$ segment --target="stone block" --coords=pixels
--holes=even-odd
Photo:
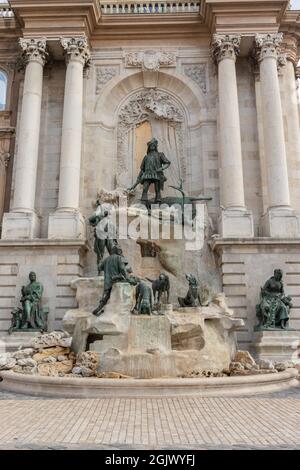
[[[283,362],[287,361],[300,362],[298,355],[298,349],[300,345],[300,332],[289,330],[269,330],[267,331],[254,332],[252,346],[253,350],[253,354],[257,361],[264,360],[269,360]]]
[[[252,213],[250,211],[234,209],[227,209],[223,210],[219,219],[219,229],[220,235],[224,238],[250,238],[254,237],[254,230]]]
[[[163,316],[131,316],[128,334],[128,339],[129,351],[147,351],[152,350],[167,351],[171,351],[171,324],[167,317]]]
[[[36,214],[32,212],[10,212],[4,214],[3,218],[2,233],[2,240],[27,239],[33,239],[39,237],[40,227],[40,220]]]
[[[57,211],[54,213],[49,215],[48,236],[49,239],[84,239],[86,236],[86,230],[85,221],[83,217],[79,212],[73,211]]]
[[[263,236],[278,238],[298,238],[300,233],[299,228],[299,220],[296,214],[292,209],[286,208],[276,208],[272,209],[269,209],[266,214],[262,218],[262,228]]]
[[[17,350],[20,348],[29,348],[31,344],[33,339],[38,337],[41,334],[38,332],[28,332],[24,330],[25,331],[16,332],[12,332],[12,334],[4,337],[3,338],[5,345],[5,347],[8,352]]]
[[[73,367],[73,361],[71,360],[64,360],[66,361],[51,363],[42,363],[38,365],[38,371],[39,375],[44,376],[57,376],[60,374],[68,374],[72,371]]]

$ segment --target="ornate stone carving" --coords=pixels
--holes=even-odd
[[[83,63],[85,67],[89,67],[91,60],[91,56],[89,48],[86,37],[78,37],[76,38],[61,38],[60,41],[65,53],[66,59],[67,62],[71,60],[78,60]]]
[[[176,57],[173,53],[169,52],[165,52],[148,50],[149,51],[132,52],[125,54],[125,67],[137,67],[142,68],[143,71],[158,71],[162,67],[176,67]]]
[[[150,89],[152,90],[144,90],[136,94],[121,110],[119,117],[120,127],[128,127],[139,124],[146,121],[149,116],[153,115],[156,119],[169,120],[178,123],[183,122],[183,116],[181,112],[174,104],[169,95],[161,91]]]
[[[236,60],[236,58],[240,52],[240,48],[241,36],[233,34],[214,34],[212,44],[212,54],[214,58],[217,63],[224,59],[229,59]]]
[[[101,66],[96,68],[96,94],[99,95],[102,89],[112,78],[116,76],[118,72],[117,68],[113,67],[107,67]]]
[[[280,46],[283,39],[283,33],[279,33],[277,34],[257,34],[255,39],[256,47],[256,57],[259,62],[266,58],[273,58],[278,59],[280,52]]]
[[[19,38],[19,44],[22,50],[22,56],[21,58],[23,66],[27,64],[28,62],[33,61],[37,61],[41,62],[44,67],[46,62],[49,55],[47,51],[46,38],[41,38],[37,39],[31,38],[32,39]]]
[[[0,152],[0,161],[2,161],[5,167],[7,167],[11,156],[10,155],[8,152]]]
[[[148,120],[154,119],[168,121],[175,130],[176,138],[179,148],[178,153],[184,156],[184,135],[183,128],[184,116],[182,112],[177,106],[170,95],[162,91],[154,89],[140,91],[134,94],[120,110],[119,115],[119,119],[117,139],[118,143],[117,164],[117,184],[123,187],[122,175],[128,173],[128,149],[131,130],[137,126]],[[186,162],[184,157],[180,162],[180,172],[183,179],[185,178],[186,170]]]
[[[287,65],[287,54],[285,53],[281,53],[278,55],[277,62],[277,68],[280,76],[283,72],[283,68]]]
[[[201,89],[205,94],[207,91],[206,67],[206,64],[198,64],[196,65],[192,65],[186,66],[184,67],[184,71],[185,75],[194,81]]]
[[[285,53],[287,57],[288,60],[290,61],[296,66],[298,62],[298,42],[297,37],[296,37],[292,34],[285,34],[283,38],[283,41],[281,45],[281,51]]]

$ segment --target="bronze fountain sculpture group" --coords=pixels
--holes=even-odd
[[[97,266],[99,275],[104,271],[104,290],[98,306],[93,312],[94,316],[99,316],[104,312],[104,308],[110,298],[114,283],[127,282],[136,286],[136,301],[132,313],[142,315],[161,314],[160,307],[162,296],[166,297],[164,302],[169,303],[170,289],[170,280],[167,274],[161,273],[157,280],[141,279],[133,275],[132,270],[119,245],[115,228],[109,217],[109,212],[103,209],[99,200],[96,202],[97,208],[93,215],[88,220],[94,231],[94,250],[97,256]],[[280,269],[276,269],[273,276],[266,282],[260,293],[260,302],[256,307],[256,315],[259,322],[254,330],[289,329],[289,313],[292,306],[292,298],[285,295],[282,279],[283,273]],[[47,331],[48,309],[42,306],[43,285],[37,280],[35,272],[30,272],[29,277],[30,283],[22,288],[21,302],[22,308],[15,308],[12,312],[12,323],[8,333],[18,331]],[[137,181],[127,192],[132,192],[140,183],[143,187],[141,200],[150,211],[150,202],[147,197],[149,189],[152,183],[155,189],[155,198],[154,203],[162,203],[162,193],[166,179],[164,172],[171,164],[162,152],[158,152],[158,142],[155,138],[148,143],[147,153],[143,159]],[[190,288],[185,297],[178,297],[178,302],[181,308],[201,306],[201,302],[198,279],[192,274],[185,274]],[[181,180],[180,186],[176,189],[182,193],[182,205],[187,202],[192,203],[197,200],[207,200],[211,198],[194,198],[186,197]],[[109,255],[104,259],[105,249]],[[151,281],[151,287],[146,283]]]

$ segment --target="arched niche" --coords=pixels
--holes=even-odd
[[[167,175],[168,180],[167,184],[178,184],[179,177],[185,180],[185,189],[196,193],[203,190],[202,180],[203,176],[201,158],[201,125],[209,120],[209,101],[198,85],[187,77],[174,72],[157,72],[156,87],[150,88],[145,86],[143,71],[129,72],[127,71],[110,79],[94,102],[95,95],[91,90],[90,99],[91,106],[87,107],[87,117],[85,129],[85,172],[89,181],[84,196],[86,200],[92,199],[95,192],[102,188],[112,190],[118,187],[126,187],[132,184],[136,176],[138,168],[138,163],[146,151],[146,141],[150,134],[149,127],[154,135],[158,138],[160,151],[164,151],[172,163]],[[136,104],[140,101],[141,117],[135,112]],[[168,187],[168,195],[174,193]],[[88,171],[89,166],[93,168],[92,172]],[[165,139],[168,133],[170,139]],[[138,132],[145,133],[144,137]]]
[[[129,96],[135,92],[142,89],[147,89],[144,85],[144,77],[142,72],[135,72],[130,74],[126,73],[121,74],[112,78],[104,88],[96,102],[94,107],[93,112],[90,116],[91,121],[99,121],[101,125],[106,128],[112,128],[117,125],[118,117],[118,111],[122,102]],[[207,98],[199,87],[190,79],[175,72],[169,73],[159,71],[157,81],[156,88],[166,92],[170,95],[174,97],[181,107],[186,109],[187,125],[190,127],[196,127],[207,120],[208,109]]]

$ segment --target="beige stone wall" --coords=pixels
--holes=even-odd
[[[297,107],[297,103],[295,99],[299,99],[296,90],[296,81],[293,75],[293,63],[287,63],[287,66],[283,67],[280,73],[280,78],[281,94],[283,113],[286,146],[288,169],[291,203],[292,207],[296,210],[299,215],[300,211],[300,157],[299,136],[300,132],[299,119],[299,113],[295,115],[295,111]],[[298,136],[294,134],[298,131]],[[290,66],[292,70],[289,70]]]
[[[59,170],[61,146],[62,121],[64,94],[65,67],[64,63],[55,63],[45,74],[43,95],[41,127],[38,170],[36,195],[37,209],[42,218],[41,229],[41,238],[47,238],[48,228],[48,215],[56,209],[58,200]]]
[[[256,101],[255,92],[255,79],[248,58],[240,58],[237,62],[237,77],[239,104],[243,163],[244,185],[246,207],[252,211],[254,222],[254,233],[258,237],[260,220],[263,210],[262,200],[261,177],[259,148]]]
[[[245,322],[245,327],[238,334],[238,341],[242,349],[249,349],[252,341],[253,333],[253,328],[257,322],[255,309],[256,305],[259,301],[260,289],[264,284],[273,274],[274,269],[278,268],[283,270],[284,276],[283,280],[286,294],[292,296],[294,308],[291,311],[291,319],[290,326],[295,329],[300,333],[300,247],[298,242],[291,243],[276,241],[262,241],[256,240],[251,243],[243,242],[229,242],[224,244],[220,241],[215,243],[216,251],[219,255],[219,262],[222,274],[223,289],[228,299],[228,305],[234,310],[236,318],[242,318]]]
[[[219,205],[218,182],[217,105],[216,87],[217,79],[211,60],[209,47],[195,48],[177,48],[173,46],[169,49],[176,57],[176,67],[161,67],[154,82],[159,92],[166,93],[183,113],[183,151],[180,157],[185,171],[184,177],[187,190],[194,195],[205,194],[213,196],[215,200],[211,203],[212,213],[216,213],[216,209]],[[93,49],[93,66],[86,84],[85,103],[85,118],[83,152],[82,185],[82,207],[85,214],[89,211],[97,190],[102,187],[112,189],[123,180],[119,177],[120,164],[118,134],[118,114],[134,94],[146,87],[145,76],[140,67],[125,68],[124,55],[137,49],[132,48],[104,50],[106,49]],[[170,179],[180,176],[176,167],[178,162],[168,147],[164,145],[163,140],[158,136],[162,148],[173,162],[173,174],[168,175]],[[130,154],[126,163],[129,175],[128,182],[124,180],[127,185],[135,175],[132,170],[135,166],[134,155]],[[129,152],[132,145],[129,141]],[[140,50],[148,50],[146,46]]]
[[[44,285],[43,304],[49,307],[49,329],[61,329],[61,320],[68,309],[76,306],[76,301],[74,292],[70,287],[70,281],[82,274],[82,253],[80,245],[73,245],[70,243],[33,242],[13,242],[15,243],[3,242],[0,243],[0,337],[4,339],[11,324],[11,312],[13,308],[20,306],[19,302],[21,294],[21,286],[28,284],[28,275],[31,270],[35,271],[37,275],[37,279]]]
[[[210,233],[217,233],[217,220],[220,209],[217,74],[212,63],[208,46],[177,48],[170,44],[170,49],[176,56],[176,66],[161,68],[155,78],[145,75],[140,68],[125,68],[124,54],[134,50],[132,43],[130,48],[115,49],[94,48],[92,69],[84,81],[84,117],[80,197],[80,209],[86,218],[91,212],[97,193],[101,188],[114,189],[120,181],[121,170],[128,173],[130,183],[133,177],[134,155],[129,152],[128,158],[120,153],[119,126],[119,114],[132,97],[147,85],[147,80],[154,80],[158,91],[167,94],[183,116],[182,160],[187,190],[194,195],[204,194],[214,199],[207,206],[212,225]],[[52,326],[60,327],[60,321],[66,310],[75,305],[74,294],[68,285],[71,280],[82,273],[89,275],[96,275],[96,261],[92,248],[93,238],[92,231],[88,228],[87,232],[91,250],[84,256],[79,256],[77,248],[56,244],[25,243],[15,248],[9,244],[0,244],[0,336],[6,333],[10,323],[10,313],[19,298],[20,287],[24,284],[30,270],[34,269],[45,286],[45,303],[49,304]],[[295,306],[292,312],[292,325],[300,329],[300,308],[297,304],[297,299],[300,294],[300,250],[298,246],[292,247],[257,242],[257,245],[245,246],[238,243],[223,250],[219,266],[225,292],[229,299],[229,305],[236,311],[236,316],[246,321],[245,330],[239,333],[239,340],[242,347],[248,348],[251,342],[257,301],[260,287],[271,274],[274,267],[282,267],[288,292],[294,298]],[[41,218],[41,238],[47,238],[48,215],[57,208],[62,119],[64,92],[65,64],[56,62],[44,72],[42,115],[36,200],[37,211]],[[259,86],[247,59],[239,58],[237,62],[237,76],[246,206],[253,212],[256,236],[263,209],[262,184],[264,178],[261,173],[263,154],[262,140],[259,136],[260,111],[256,104]],[[291,124],[288,102],[286,98],[289,89],[285,70],[280,78],[287,147],[289,175],[293,207],[298,208],[300,203],[298,176],[299,151],[289,137]],[[203,278],[208,265],[210,279],[218,279],[219,271],[212,263],[210,254],[206,254],[199,269],[187,255],[186,271],[197,270]],[[139,259],[137,263],[141,272],[149,270],[151,278],[158,274],[161,268],[157,260]],[[139,253],[138,247],[132,256],[133,265]],[[22,101],[20,97],[19,113]]]
[[[217,77],[215,68],[212,64],[208,47],[179,49],[169,48],[177,57],[176,67],[164,68],[158,74],[158,88],[176,99],[185,114],[183,134],[183,158],[186,170],[185,177],[185,186],[192,195],[204,194],[213,197],[213,201],[208,204],[209,214],[214,223],[216,231],[220,203],[218,143],[217,130]],[[102,187],[113,190],[118,182],[118,113],[122,105],[126,104],[132,94],[145,87],[142,70],[124,67],[124,54],[133,48],[124,51],[117,50],[93,49],[93,65],[85,81],[84,118],[81,178],[81,198],[80,207],[85,217],[90,213],[98,190]],[[47,237],[48,215],[56,209],[58,199],[59,169],[65,71],[65,63],[56,61],[51,67],[45,69],[44,78],[42,116],[36,198],[37,211],[41,217],[41,238]],[[243,168],[246,182],[245,186],[246,206],[253,211],[256,233],[262,209],[262,197],[255,95],[254,80],[247,59],[238,59],[237,64],[237,75],[242,138]],[[204,71],[199,79],[196,68],[200,66]],[[22,87],[18,106],[20,112],[22,101]],[[135,155],[129,155],[129,159],[133,159]],[[178,173],[175,169],[173,177]]]
[[[62,119],[64,96],[65,66],[64,62],[55,62],[52,66],[46,68],[44,74],[42,104],[40,138],[37,180],[36,197],[36,209],[37,213],[41,218],[41,227],[40,238],[47,238],[48,228],[48,215],[56,209],[58,200],[59,170],[61,146]],[[20,118],[22,103],[23,82],[21,80],[18,107],[18,117],[16,131],[16,142],[12,183],[11,198],[12,203],[14,191],[15,173],[16,163],[18,152],[18,141]]]

